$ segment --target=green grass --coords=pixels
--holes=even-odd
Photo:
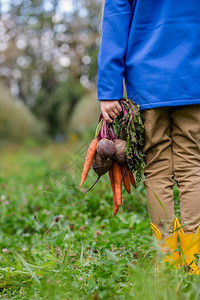
[[[112,195],[107,176],[102,177],[99,183],[86,195],[82,196],[83,189],[79,188],[80,176],[87,144],[79,144],[71,145],[51,145],[47,147],[26,147],[8,146],[1,149],[0,167],[0,299],[121,299],[200,299],[200,285],[198,277],[188,275],[181,269],[175,270],[161,265],[158,269],[157,246],[151,234],[150,224],[145,201],[145,190],[141,184],[130,196],[123,191],[124,206],[116,217],[112,218]],[[88,188],[95,179],[95,175],[92,170],[83,188]]]

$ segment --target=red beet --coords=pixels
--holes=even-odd
[[[93,169],[98,176],[102,176],[103,175],[111,168],[112,164],[112,159],[108,158],[103,158],[98,154],[96,153],[93,159],[92,165]]]
[[[113,156],[115,152],[115,146],[114,142],[108,139],[102,139],[98,142],[97,147],[97,153],[103,158],[109,158],[113,157]]]
[[[125,165],[127,161],[125,149],[126,145],[126,141],[125,140],[117,139],[115,141],[114,139],[115,147],[115,153],[114,158],[119,164],[124,165]]]

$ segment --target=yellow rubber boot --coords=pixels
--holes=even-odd
[[[195,258],[194,254],[200,254],[200,225],[196,233],[194,233],[188,234],[184,233],[183,228],[180,228],[179,231],[179,236],[181,248],[182,255],[181,256],[181,265],[186,267],[186,271],[187,269],[190,274],[200,275],[200,265],[197,265],[195,262]],[[178,224],[179,228],[181,226],[179,222]]]
[[[151,227],[156,237],[159,241],[159,244],[161,248],[162,253],[164,254],[163,259],[163,263],[167,262],[171,265],[174,265],[174,267],[177,267],[180,259],[179,257],[179,253],[177,250],[177,220],[178,222],[177,218],[174,223],[174,230],[173,235],[163,238],[161,233],[157,227],[152,223],[151,222]]]

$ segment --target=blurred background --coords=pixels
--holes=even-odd
[[[94,135],[100,111],[96,88],[97,72],[97,60],[101,37],[101,13],[103,0],[0,0],[0,226],[0,299],[50,299],[54,300],[79,299],[199,299],[200,290],[199,279],[189,275],[183,275],[178,268],[174,274],[170,269],[154,268],[158,263],[156,251],[158,247],[151,236],[151,229],[146,202],[145,190],[142,182],[129,194],[123,189],[123,204],[116,217],[112,219],[113,205],[113,196],[108,174],[104,175],[89,193],[83,194],[95,181],[97,175],[91,170],[83,187],[79,186],[86,153],[90,142]],[[179,194],[177,188],[174,192],[176,213],[179,212]]]
[[[102,0],[0,0],[0,121],[0,141],[10,141],[19,142],[27,140],[41,141],[50,140],[61,142],[75,140],[87,129],[96,126],[100,109],[97,99],[96,85],[97,73],[97,59],[100,43],[100,29]]]

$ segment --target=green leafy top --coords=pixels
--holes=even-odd
[[[136,105],[135,102],[129,99],[123,99],[119,102],[122,108],[123,113],[114,120],[113,124],[114,130],[116,137],[121,139],[126,140],[127,144],[126,145],[126,152],[128,167],[132,172],[136,172],[136,179],[138,183],[142,178],[145,165],[143,149],[144,145],[144,123],[143,114],[141,113],[139,105]]]

